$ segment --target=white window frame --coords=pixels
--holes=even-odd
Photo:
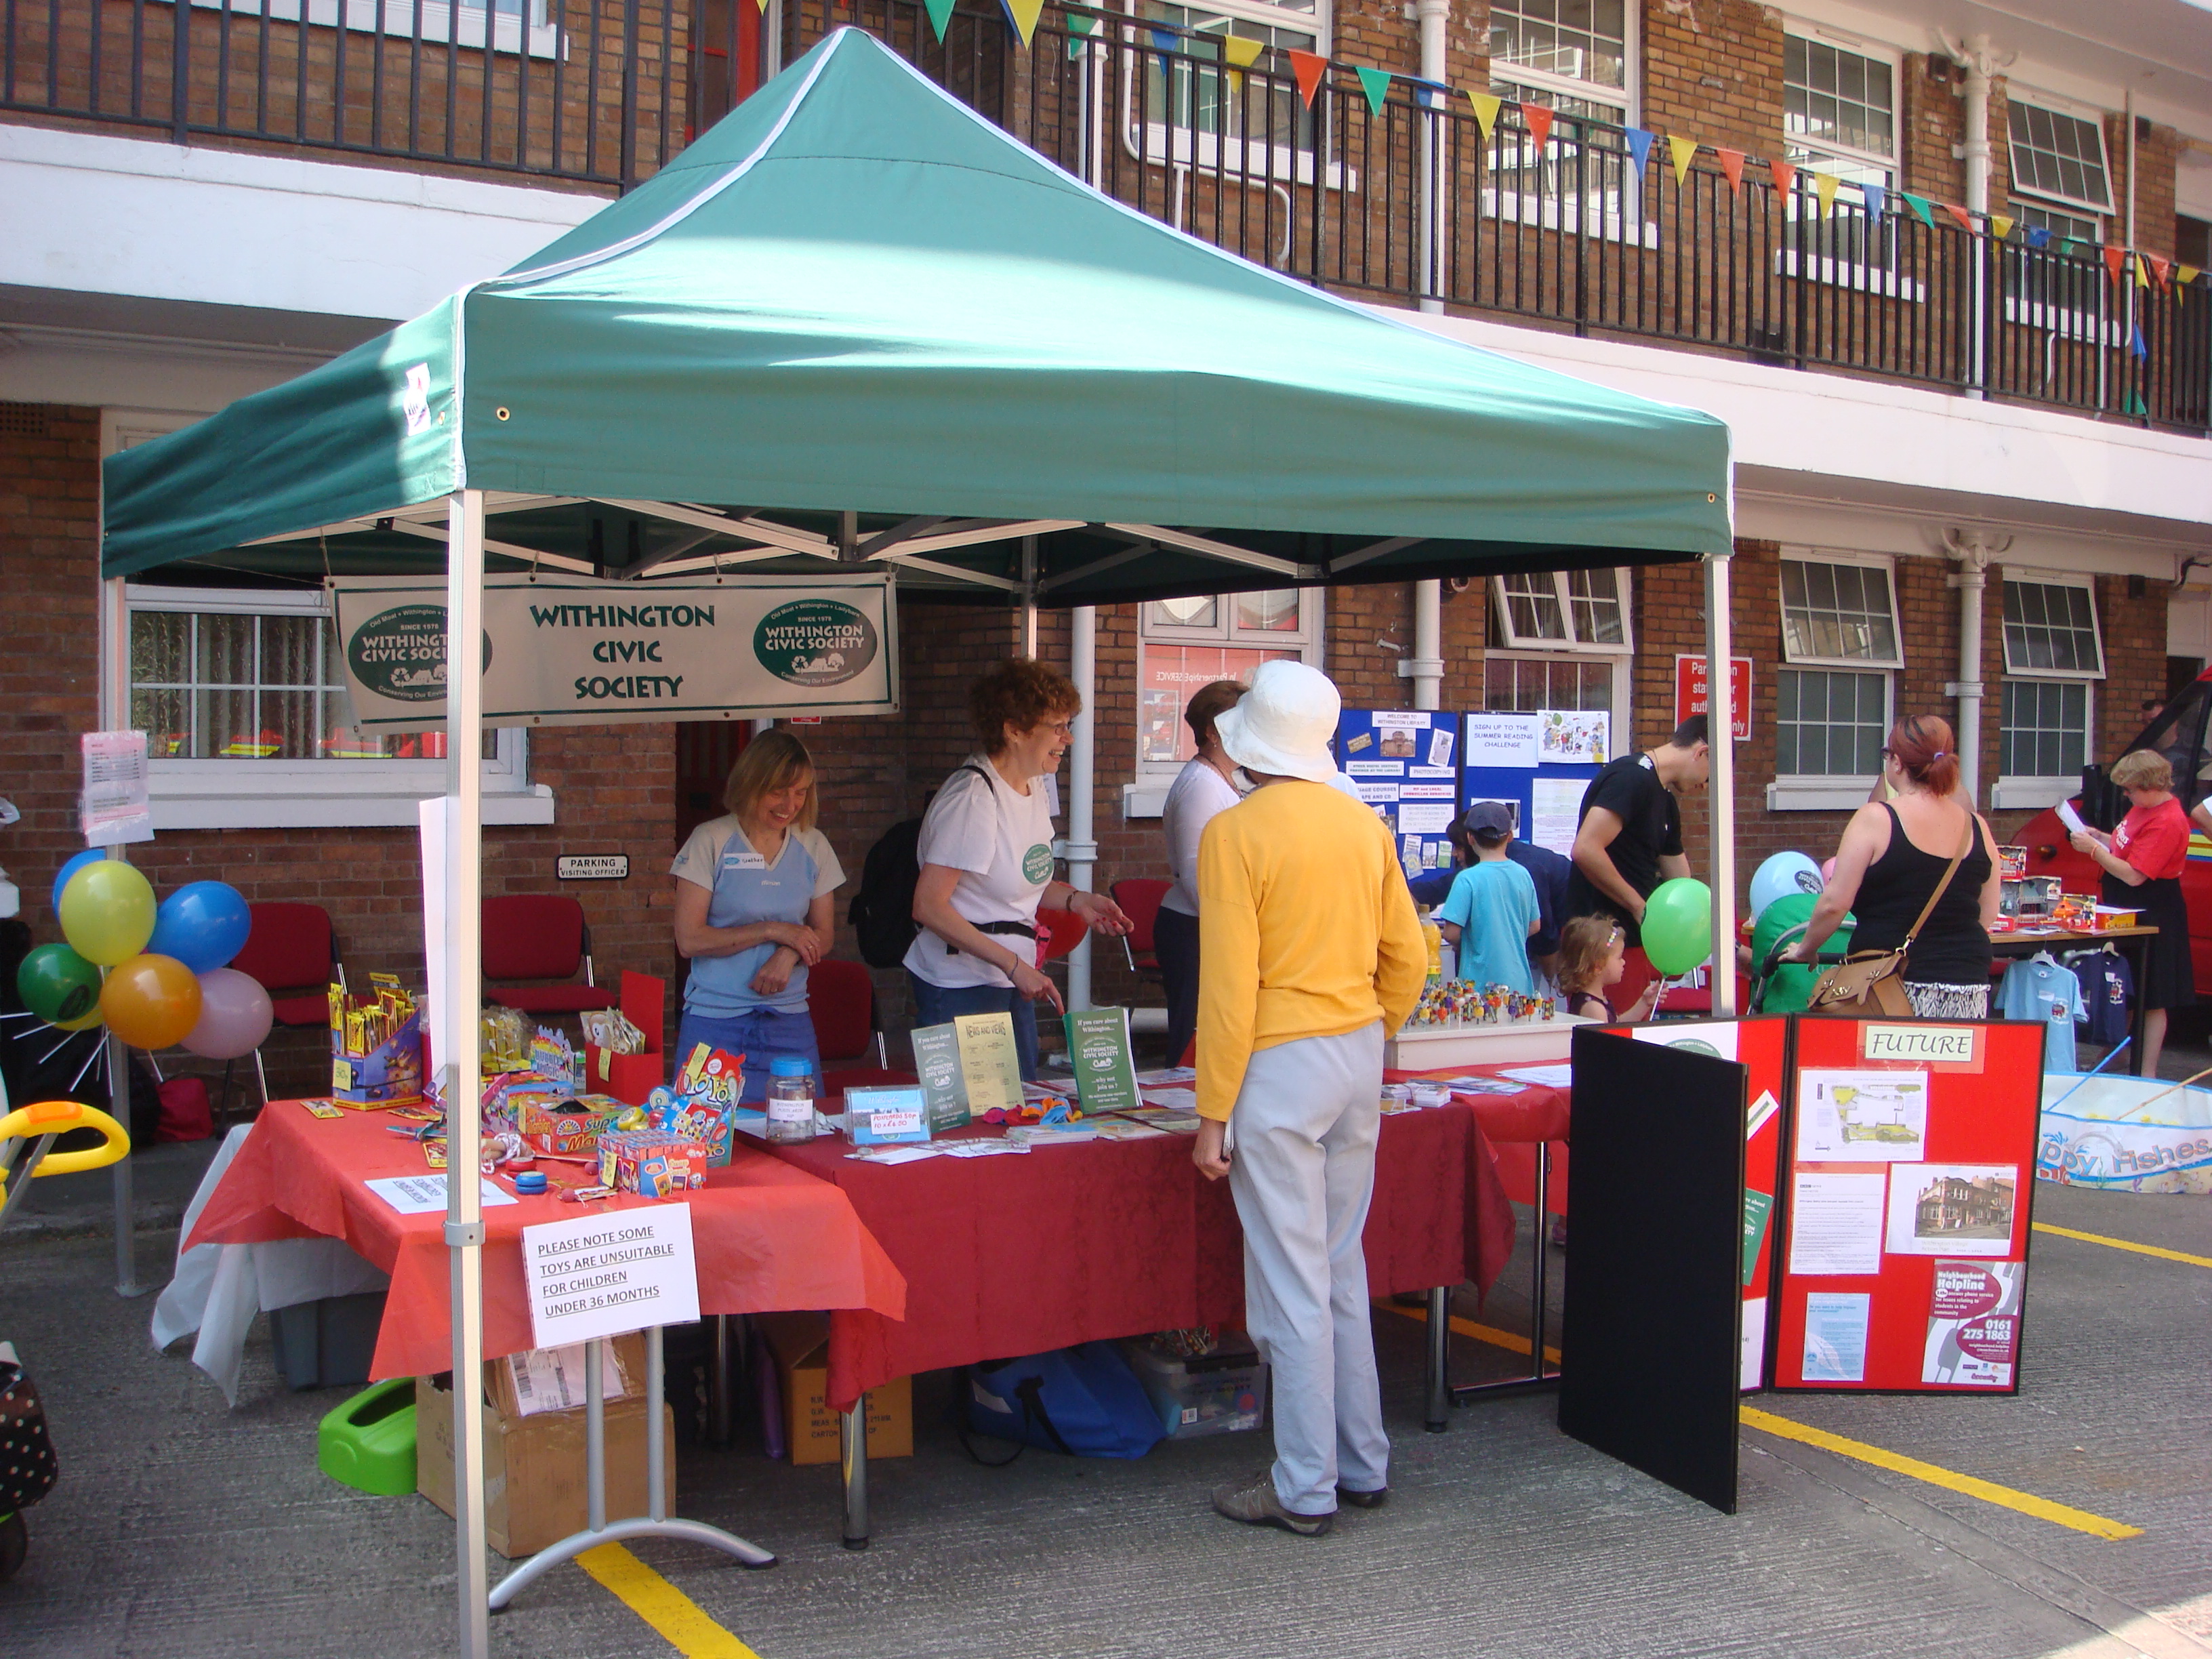
[[[1851,811],[1866,803],[1876,775],[1778,775],[1766,787],[1766,807],[1770,811]],[[1894,723],[1899,671],[1858,661],[1814,660],[1792,661],[1786,659],[1776,670],[1778,696],[1781,676],[1793,672],[1840,672],[1880,675],[1884,686],[1881,727],[1886,734]]]
[[[2004,632],[2003,585],[1999,587],[1998,625],[2004,665],[2004,683],[2078,684],[2084,686],[2084,756],[2094,759],[2097,729],[2096,684],[2107,677],[2109,664],[2103,641],[2094,577],[2069,573],[2032,568],[2003,571],[2001,583],[2069,588],[2087,593],[2098,665],[2094,672],[2014,665],[2009,637]],[[2001,775],[1993,787],[1991,805],[1997,809],[2050,807],[2079,792],[2079,774],[2053,775]],[[1996,700],[2002,756],[2003,702],[2002,690]]]
[[[2008,87],[2006,147],[2010,192],[2069,213],[2094,216],[2101,222],[2113,216],[2113,171],[2106,128],[2106,112],[2069,99],[2014,82]],[[2106,195],[2101,202],[2084,197],[2069,197],[2055,191],[2033,187],[2022,183],[2014,158],[2009,111],[2013,106],[2038,109],[2088,125],[2096,134]]]
[[[1634,649],[1631,576],[1629,568],[1613,568],[1623,635],[1620,642],[1583,641],[1576,636],[1576,623],[1567,571],[1533,573],[1539,580],[1547,576],[1553,583],[1557,603],[1569,636],[1563,640],[1519,635],[1514,630],[1504,575],[1491,578],[1492,613],[1503,653],[1526,658],[1632,655]]]
[[[242,16],[267,16],[276,21],[305,21],[313,27],[343,27],[352,33],[382,34],[387,39],[456,45],[464,49],[483,49],[489,19],[494,53],[552,59],[564,55],[562,31],[551,20],[550,0],[521,0],[526,12],[511,12],[462,0],[420,0],[421,24],[418,36],[416,21],[417,0],[190,0],[194,7]]]
[[[1642,7],[1640,0],[1623,0],[1623,87],[1615,88],[1596,82],[1494,58],[1489,61],[1492,88],[1499,82],[1523,87],[1559,98],[1575,100],[1619,109],[1620,126],[1637,126],[1641,81],[1640,28]],[[1489,52],[1489,34],[1486,26],[1482,37],[1482,51]]]
[[[1613,754],[1627,751],[1633,728],[1629,722],[1632,708],[1634,668],[1632,650],[1604,647],[1575,652],[1492,647],[1485,653],[1483,702],[1487,707],[1487,664],[1492,660],[1516,663],[1546,663],[1579,666],[1595,660],[1609,661],[1613,668],[1613,695],[1609,713]]]
[[[418,823],[417,803],[446,792],[445,761],[211,758],[149,760],[149,790],[155,831],[214,829],[405,827]],[[131,616],[144,612],[331,617],[327,595],[319,590],[184,587],[127,584],[126,600]],[[488,751],[481,763],[484,824],[542,824],[554,822],[554,801],[550,788],[527,781],[528,734],[521,728],[500,728],[489,734]]]
[[[1886,574],[1896,654],[1893,659],[1856,657],[1821,657],[1791,653],[1784,589],[1778,579],[1776,617],[1781,624],[1782,662],[1792,666],[1834,668],[1851,671],[1901,671],[1905,665],[1904,635],[1899,611],[1895,560],[1890,556],[1813,548],[1784,548],[1780,556],[1782,562],[1848,565],[1881,569]]]
[[[1784,132],[1784,146],[1796,146],[1810,159],[1800,162],[1796,185],[1785,202],[1785,211],[1792,222],[1801,216],[1812,218],[1816,225],[1833,225],[1836,210],[1821,218],[1812,179],[1822,160],[1882,173],[1887,193],[1883,218],[1877,228],[1887,238],[1891,258],[1878,263],[1840,258],[1828,252],[1810,252],[1802,258],[1796,246],[1779,247],[1774,254],[1777,273],[1912,303],[1925,302],[1925,284],[1899,270],[1893,212],[1901,175],[1899,157],[1837,143]],[[1893,145],[1901,142],[1904,126],[1901,77],[1902,52],[1884,43],[1821,27],[1799,20],[1785,20],[1785,34],[1809,45],[1844,52],[1888,68]],[[1848,200],[1838,193],[1838,205]]]
[[[1299,660],[1318,668],[1325,665],[1325,590],[1298,587],[1299,627],[1296,633],[1237,630],[1232,607],[1239,592],[1283,591],[1258,587],[1213,594],[1219,620],[1209,626],[1183,628],[1152,620],[1149,600],[1139,603],[1136,657],[1132,669],[1138,690],[1130,754],[1134,781],[1123,787],[1124,818],[1155,818],[1160,816],[1169,787],[1185,763],[1152,761],[1144,758],[1144,657],[1147,644],[1214,646],[1229,648],[1285,651],[1296,650]]]
[[[1615,178],[1598,184],[1584,198],[1561,190],[1534,192],[1486,184],[1480,193],[1480,213],[1486,218],[1656,250],[1660,246],[1660,226],[1644,217],[1643,189],[1626,185],[1632,165],[1626,153],[1595,150],[1601,179],[1610,171]],[[1566,100],[1599,106],[1623,128],[1638,126],[1640,100],[1640,0],[1625,0],[1623,53],[1625,86],[1616,88],[1498,58],[1491,59],[1490,90],[1505,98],[1519,87],[1553,102]],[[1542,155],[1529,155],[1525,137],[1502,129],[1490,142],[1486,175],[1493,179],[1543,169]],[[1561,112],[1559,119],[1604,118]]]

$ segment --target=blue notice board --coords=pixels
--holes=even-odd
[[[1610,754],[1610,723],[1606,717],[1568,710],[1522,714],[1481,713],[1465,715],[1462,734],[1463,761],[1459,799],[1462,811],[1480,800],[1502,800],[1513,810],[1516,836],[1571,857],[1583,793]]]
[[[1346,709],[1341,712],[1336,744],[1338,763],[1389,827],[1409,877],[1426,870],[1449,867],[1452,861],[1448,830],[1456,812],[1461,716],[1446,711]]]

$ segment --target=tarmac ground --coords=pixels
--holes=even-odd
[[[871,1463],[874,1544],[863,1553],[840,1547],[837,1469],[769,1462],[749,1429],[729,1450],[687,1448],[679,1464],[677,1512],[738,1532],[778,1553],[774,1570],[747,1572],[693,1546],[649,1540],[556,1570],[491,1622],[493,1653],[539,1659],[736,1659],[1214,1656],[1785,1656],[2212,1659],[2212,1438],[2205,1420],[2212,1316],[2212,1200],[2037,1187],[2021,1391],[2013,1397],[1778,1394],[1747,1396],[1739,1513],[1723,1516],[1560,1434],[1551,1394],[1502,1395],[1456,1409],[1448,1433],[1423,1432],[1423,1323],[1385,1305],[1374,1316],[1394,1452],[1391,1500],[1315,1540],[1234,1525],[1211,1514],[1206,1494],[1268,1461],[1266,1431],[1166,1443],[1137,1462],[1079,1461],[1031,1451],[1000,1469],[970,1462],[949,1424],[957,1374],[916,1379],[915,1456]],[[316,1424],[348,1391],[288,1392],[258,1328],[236,1410],[179,1350],[155,1353],[146,1335],[152,1300],[118,1297],[103,1176],[45,1181],[34,1224],[0,1236],[0,1336],[19,1348],[43,1396],[63,1466],[59,1486],[29,1512],[29,1559],[0,1589],[0,1654],[14,1659],[426,1657],[454,1652],[453,1526],[422,1498],[368,1498],[317,1473]],[[138,1164],[138,1214],[166,1220],[136,1238],[141,1276],[158,1287],[175,1247],[174,1218],[213,1146],[154,1148]],[[1495,1336],[1527,1328],[1516,1263],[1484,1308],[1465,1290],[1454,1309],[1455,1379],[1473,1382],[1526,1363]],[[2161,1070],[2177,1079],[2212,1059],[2192,1048],[2171,1050]]]

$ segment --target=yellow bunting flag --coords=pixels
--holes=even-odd
[[[1221,37],[1220,45],[1224,57],[1230,64],[1239,69],[1248,69],[1255,62],[1265,47],[1265,43],[1260,40],[1234,36]]]
[[[1813,175],[1814,188],[1819,202],[1819,211],[1821,217],[1830,216],[1841,179],[1831,173],[1815,172]]]
[[[1042,11],[1042,0],[1000,0],[1025,49],[1029,46]]]
[[[2148,265],[2143,257],[2138,253],[2131,256],[2136,284],[2138,288],[2148,289],[2152,285]]]
[[[1486,143],[1491,140],[1503,101],[1498,95],[1469,90],[1465,94],[1474,109],[1480,130]]]
[[[2176,265],[2174,275],[2176,282],[2184,286],[2192,283],[2202,272],[2198,268],[2185,264]]]
[[[1673,168],[1678,186],[1685,183],[1693,159],[1699,146],[1694,138],[1670,135],[1668,141],[1672,159]]]
[[[1991,214],[1988,219],[1991,234],[2000,241],[2007,240],[2015,222],[2011,216]]]

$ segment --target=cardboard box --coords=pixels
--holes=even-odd
[[[588,1525],[585,1411],[582,1407],[522,1417],[504,1415],[487,1400],[482,1406],[487,1541],[500,1556],[512,1559],[532,1554]],[[610,1521],[645,1516],[647,1510],[645,1401],[635,1396],[605,1406],[606,1516]],[[453,1399],[428,1377],[416,1379],[417,1492],[448,1515],[454,1514]],[[673,1414],[662,1402],[667,1498],[672,1513],[676,1501]]]
[[[652,1090],[668,1082],[668,1059],[661,1048],[666,984],[663,979],[625,969],[622,974],[617,1006],[645,1036],[646,1052],[636,1054],[614,1054],[593,1044],[586,1044],[583,1088],[609,1094],[629,1105],[643,1106]]]
[[[646,1334],[638,1331],[608,1340],[620,1387],[607,1386],[605,1399],[610,1407],[619,1399],[642,1395],[646,1374]],[[526,1358],[522,1353],[484,1362],[485,1397],[500,1416],[516,1419],[538,1413],[526,1411],[517,1395],[514,1362]]]
[[[827,1406],[826,1391],[830,1325],[827,1315],[808,1311],[752,1315],[754,1327],[766,1342],[775,1365],[782,1402],[786,1438],[790,1461],[796,1465],[835,1462],[840,1458],[840,1417]],[[867,1452],[870,1458],[912,1455],[913,1448],[912,1379],[901,1378],[871,1391],[867,1396]]]

